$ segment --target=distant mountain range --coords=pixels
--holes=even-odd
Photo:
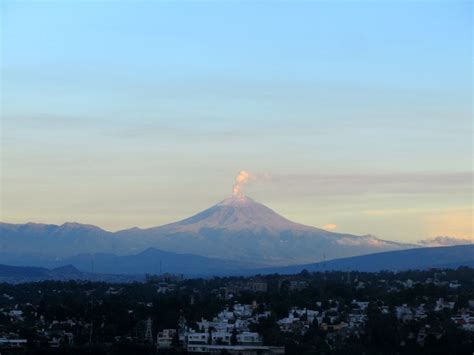
[[[200,255],[208,258],[224,260],[230,263],[247,263],[249,267],[256,265],[286,265],[306,263],[391,250],[398,250],[416,247],[412,245],[383,240],[375,237],[336,233],[292,222],[276,213],[267,207],[254,201],[248,197],[238,196],[229,198],[206,210],[182,221],[148,229],[133,228],[112,233],[95,226],[73,223],[66,223],[60,226],[30,223],[20,225],[0,223],[0,257],[20,261],[29,266],[28,260],[57,261],[72,257],[85,258],[79,254],[115,254],[107,258],[111,260],[115,256],[133,255],[151,248],[155,248],[172,253]],[[225,267],[214,259],[208,263],[219,264],[219,270]],[[188,261],[197,260],[187,256]]]
[[[256,273],[267,274],[277,273],[284,274],[293,274],[301,272],[302,270],[315,271],[351,271],[374,272],[385,270],[399,271],[413,269],[444,268],[456,268],[463,266],[474,267],[474,244],[439,247],[420,248],[371,254],[367,255],[337,259],[324,262],[283,267],[277,267],[243,271],[243,273],[251,275]]]
[[[22,266],[13,266],[0,264],[0,283],[4,282],[9,283],[36,282],[48,280],[64,281],[73,280],[86,280],[95,281],[118,282],[126,282],[141,281],[144,279],[143,275],[118,275],[108,274],[88,273],[82,272],[70,265],[65,266],[52,269],[38,267]]]
[[[151,274],[172,273],[183,274],[189,277],[216,275],[222,275],[238,272],[242,270],[259,268],[263,265],[217,259],[190,254],[180,254],[159,250],[155,248],[150,248],[142,252],[132,255],[120,256],[112,254],[99,253],[91,254],[81,254],[65,258],[51,259],[31,255],[21,258],[14,255],[4,255],[1,259],[3,263],[16,266],[25,265],[49,268],[56,268],[65,265],[71,265],[84,272],[95,273],[134,275],[149,273]]]
[[[372,254],[368,255],[338,259],[320,263],[286,266],[288,267],[255,268],[245,265],[191,255],[181,255],[179,259],[175,259],[175,254],[154,249],[150,249],[136,255],[126,256],[118,256],[105,254],[83,255],[48,263],[52,265],[70,262],[70,265],[59,267],[27,267],[0,265],[0,282],[14,283],[49,280],[86,280],[116,282],[142,281],[144,272],[158,274],[165,272],[182,274],[187,277],[232,276],[252,276],[258,274],[293,274],[298,273],[305,269],[309,271],[353,271],[376,272],[384,270],[399,271],[411,269],[444,268],[457,268],[461,266],[474,267],[474,244],[445,247],[421,248]],[[160,270],[157,260],[165,261],[166,269]],[[93,259],[95,272],[87,272]]]

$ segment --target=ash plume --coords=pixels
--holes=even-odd
[[[244,196],[243,190],[243,186],[251,182],[264,180],[268,180],[271,176],[268,174],[256,174],[241,170],[235,179],[235,182],[232,189],[232,193],[234,197],[238,197],[240,198]]]
[[[244,195],[242,191],[242,187],[247,183],[248,183],[251,178],[251,174],[245,171],[240,171],[238,175],[236,176],[234,185],[232,190],[233,196],[240,197]]]

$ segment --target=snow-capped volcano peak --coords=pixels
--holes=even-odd
[[[249,204],[256,203],[254,200],[247,196],[243,194],[239,194],[237,195],[233,195],[230,197],[223,200],[216,205],[218,206],[240,206]]]
[[[242,194],[238,194],[223,200],[210,208],[184,220],[164,226],[163,228],[172,229],[176,232],[179,231],[193,231],[197,232],[202,228],[241,230],[254,230],[256,229],[277,232],[277,231],[299,229],[312,229],[312,227],[304,226],[293,222],[281,216],[269,208]]]

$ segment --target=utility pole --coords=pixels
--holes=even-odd
[[[89,336],[89,345],[93,344],[92,343],[93,327],[93,321],[92,317],[93,313],[93,298],[91,298],[91,320]]]

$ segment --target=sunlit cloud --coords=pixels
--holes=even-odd
[[[365,246],[378,247],[382,247],[386,246],[387,243],[375,237],[370,236],[366,236],[363,238],[342,238],[336,241],[337,244],[345,246]]]
[[[424,246],[434,247],[443,246],[451,246],[456,245],[473,244],[474,242],[474,238],[460,238],[445,236],[438,236],[438,237],[426,239],[418,241],[418,243]]]
[[[328,223],[330,224],[326,224],[321,228],[328,230],[333,230],[337,228],[337,225],[336,224]]]

